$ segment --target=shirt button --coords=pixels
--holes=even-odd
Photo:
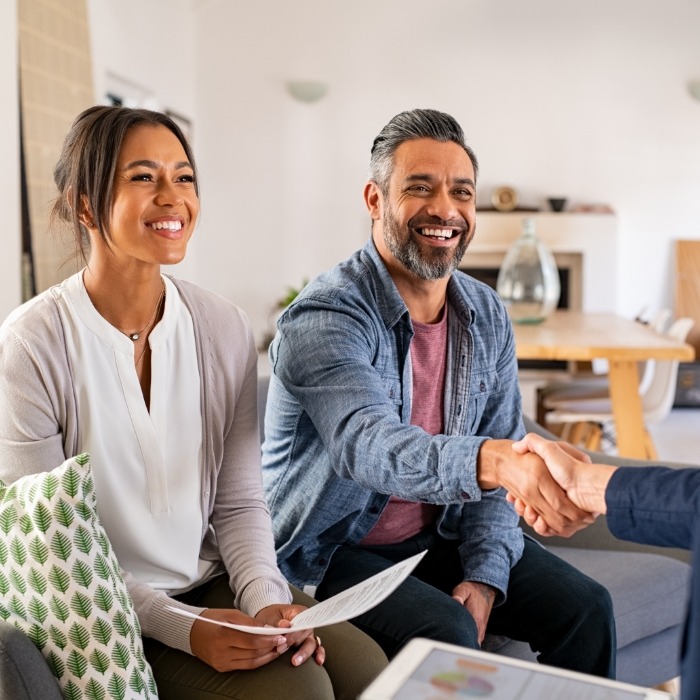
[[[480,384],[480,391],[483,392],[486,390],[486,386],[484,382],[482,381]]]

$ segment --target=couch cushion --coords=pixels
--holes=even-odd
[[[679,675],[680,641],[685,619],[690,569],[689,565],[674,558],[638,552],[577,549],[573,547],[547,547],[553,552],[607,587],[611,594],[617,629],[617,679],[622,681],[651,687]],[[488,636],[484,648],[512,657],[532,661],[537,659],[528,644],[500,637],[494,638]]]
[[[618,649],[672,627],[681,625],[685,619],[689,589],[690,567],[683,562],[664,556],[632,552],[593,550],[568,547],[549,547],[551,551],[606,587],[612,598],[617,629]]]
[[[0,621],[0,698],[7,698],[13,700],[62,700],[62,695],[56,680],[40,652],[27,636],[13,625]]]
[[[110,543],[97,515],[93,481],[87,454],[70,459],[54,470],[24,477],[8,486],[0,481],[0,617],[24,632],[41,651],[66,698],[158,698],[154,678],[144,655],[139,623]]]

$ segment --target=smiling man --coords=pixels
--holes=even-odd
[[[281,317],[270,354],[273,371],[268,397],[263,454],[265,488],[273,517],[279,565],[294,584],[316,587],[316,598],[325,599],[421,550],[429,550],[413,574],[384,602],[354,621],[392,656],[412,637],[421,636],[477,648],[488,633],[528,641],[544,663],[605,676],[614,676],[616,644],[611,602],[607,590],[524,537],[502,487],[529,504],[556,532],[569,535],[592,519],[570,503],[536,454],[516,454],[510,444],[524,435],[512,328],[496,293],[456,269],[475,233],[477,160],[453,117],[433,110],[415,110],[395,116],[374,141],[364,198],[372,221],[371,240],[352,257],[310,283]]]

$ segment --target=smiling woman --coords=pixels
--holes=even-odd
[[[246,315],[238,307],[213,293],[161,273],[161,266],[182,261],[200,213],[196,167],[189,144],[179,127],[163,113],[119,107],[94,107],[79,115],[68,135],[54,174],[59,193],[52,220],[70,225],[86,264],[83,270],[16,310],[0,329],[0,479],[7,484],[25,476],[52,470],[79,453],[89,453],[100,519],[113,548],[144,636],[144,648],[161,698],[277,698],[281,686],[287,698],[356,697],[387,661],[379,647],[348,623],[326,628],[322,647],[312,631],[287,633],[288,622],[312,600],[289,586],[277,567],[270,521],[260,479],[260,447],[257,420],[257,354]],[[251,635],[176,615],[171,606],[227,622],[270,625],[270,636]],[[351,670],[337,659],[352,654]],[[337,661],[324,668],[326,649]]]

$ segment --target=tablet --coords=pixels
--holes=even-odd
[[[673,696],[669,693],[538,664],[425,639],[417,638],[408,643],[388,666],[362,694],[359,700],[465,700],[469,698],[486,698],[490,700],[536,700],[561,698],[568,700],[672,700]]]

